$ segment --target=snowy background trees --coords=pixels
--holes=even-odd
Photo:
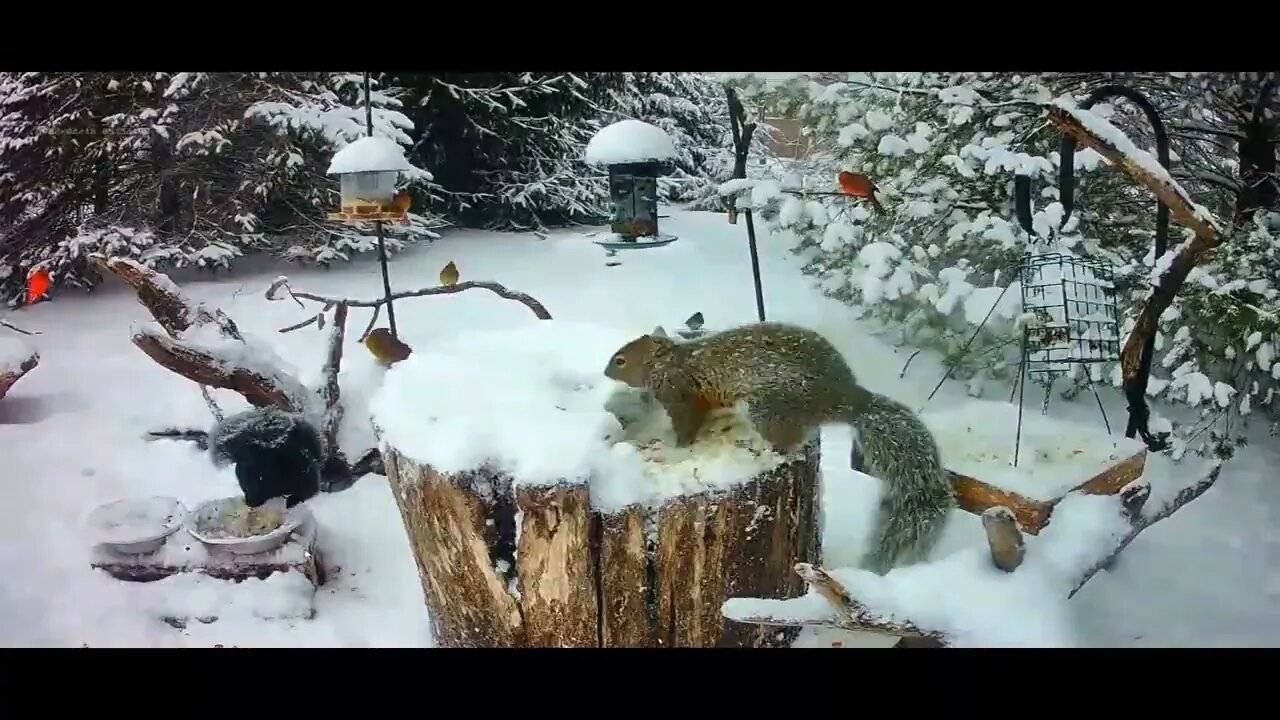
[[[1042,237],[1058,226],[1064,210],[1057,200],[1058,134],[1017,100],[1048,101],[1065,93],[1080,98],[1104,83],[1128,84],[1148,94],[1170,129],[1174,173],[1197,202],[1231,223],[1226,242],[1191,278],[1162,320],[1149,395],[1198,408],[1207,421],[1183,429],[1186,438],[1199,436],[1212,422],[1264,408],[1273,428],[1277,417],[1273,398],[1280,367],[1275,363],[1279,224],[1275,152],[1280,95],[1276,93],[1276,73],[1088,74],[900,73],[742,74],[732,80],[748,97],[778,113],[799,118],[814,136],[816,151],[777,174],[727,188],[763,214],[772,230],[791,240],[826,293],[865,309],[903,344],[937,349],[961,365],[957,373],[980,396],[986,379],[1017,373],[1017,285],[1008,289],[972,348],[962,359],[958,350],[1010,282],[1028,238],[1014,220],[1013,183],[1017,171],[1033,177],[1035,228]],[[1132,185],[1091,150],[1075,153],[1075,210],[1059,239],[1072,252],[1109,259],[1115,265],[1122,312],[1131,319],[1150,289],[1156,200],[1145,190]],[[804,194],[836,191],[835,176],[841,169],[867,174],[881,188],[885,213],[840,197]],[[1154,154],[1154,142],[1145,118],[1125,100],[1093,108]],[[1097,368],[1093,380],[1120,383],[1119,366]],[[1086,379],[1078,370],[1072,383],[1059,385],[1067,396],[1078,393]],[[1188,234],[1175,223],[1168,238],[1171,252]]]
[[[723,82],[731,82],[761,113],[795,117],[807,128],[815,150],[798,161],[767,161],[768,126],[760,126],[742,202],[756,206],[773,233],[791,242],[826,293],[862,308],[903,344],[939,350],[955,361],[974,394],[1016,372],[1018,291],[1009,285],[1027,239],[1014,218],[1012,191],[1015,172],[1032,176],[1037,229],[1043,234],[1058,225],[1058,134],[1021,101],[1083,96],[1108,82],[1136,87],[1151,99],[1168,124],[1175,177],[1229,228],[1227,240],[1191,278],[1163,319],[1150,395],[1206,410],[1209,421],[1263,412],[1275,423],[1277,305],[1280,221],[1276,173],[1277,95],[1275,73],[441,73],[377,75],[372,96],[376,130],[401,143],[420,172],[406,179],[414,201],[409,225],[389,224],[391,247],[431,237],[446,224],[520,231],[603,221],[607,178],[580,160],[586,142],[599,127],[628,116],[652,122],[673,135],[678,151],[674,171],[659,182],[663,199],[695,209],[722,210],[732,160]],[[97,279],[84,257],[92,251],[131,256],[150,264],[222,269],[255,252],[324,264],[373,249],[371,229],[330,224],[324,214],[336,204],[336,183],[323,174],[331,153],[365,131],[359,73],[133,73],[0,73],[0,289],[10,302],[33,267],[48,269],[56,287],[91,286]],[[1156,201],[1089,151],[1076,152],[1076,208],[1060,239],[1071,250],[1114,262],[1128,317],[1149,290]],[[885,212],[831,194],[838,170],[862,172],[878,183]],[[1095,107],[1147,149],[1155,143],[1145,119],[1127,100]],[[957,351],[1003,290],[1005,294],[967,355]],[[1087,384],[1079,373],[1056,388],[1070,397]],[[1119,383],[1117,367],[1098,367],[1092,381]],[[1185,231],[1174,224],[1169,247],[1182,241]]]
[[[325,213],[337,206],[336,182],[323,174],[333,152],[366,132],[360,73],[155,73],[6,73],[0,75],[0,279],[6,301],[15,298],[28,272],[38,266],[49,271],[56,287],[90,286],[97,280],[84,258],[94,251],[134,257],[150,265],[229,268],[239,256],[267,252],[302,261],[329,263],[375,248],[371,229],[327,223]],[[706,76],[686,73],[399,73],[373,79],[374,130],[401,143],[420,172],[406,179],[414,201],[409,226],[387,225],[392,246],[435,236],[433,231],[450,224],[506,229],[532,229],[601,221],[607,178],[580,162],[587,139],[602,125],[627,116],[658,123],[675,136],[680,152],[675,171],[661,186],[665,198],[717,204],[716,185],[727,177],[722,86]]]

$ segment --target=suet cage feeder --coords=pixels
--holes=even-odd
[[[1027,374],[1039,380],[1049,382],[1068,373],[1074,365],[1087,366],[1118,361],[1120,357],[1120,331],[1116,305],[1112,266],[1105,260],[1083,258],[1058,252],[1025,255],[1019,267],[1024,317],[1024,360]]]

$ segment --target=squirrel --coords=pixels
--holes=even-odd
[[[257,407],[219,420],[208,433],[205,443],[215,465],[235,464],[236,476],[247,506],[257,509],[273,498],[284,497],[287,507],[292,507],[311,498],[321,491],[334,492],[347,488],[355,480],[342,457],[327,456],[321,435],[313,423],[300,414],[286,412],[274,407]]]
[[[648,390],[670,417],[679,448],[692,444],[709,412],[745,400],[751,422],[768,443],[785,455],[801,449],[815,429],[826,423],[847,423],[856,429],[853,458],[866,459],[867,471],[887,484],[874,522],[874,543],[863,565],[881,575],[896,566],[924,560],[936,543],[955,500],[948,475],[941,462],[934,438],[920,419],[902,404],[861,387],[840,352],[820,333],[798,326],[768,321],[744,326],[681,342],[655,334],[642,335],[619,348],[609,360],[604,375],[632,387]]]

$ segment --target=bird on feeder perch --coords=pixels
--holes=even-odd
[[[628,242],[634,242],[640,237],[659,238],[657,178],[666,171],[666,164],[675,157],[675,146],[670,136],[660,128],[638,120],[628,119],[603,127],[588,143],[583,157],[588,164],[608,167],[610,196],[613,207],[612,231]]]
[[[339,212],[330,214],[330,220],[354,223],[372,221],[405,221],[410,198],[406,192],[397,196],[396,187],[401,172],[412,170],[400,145],[389,138],[377,136],[367,136],[349,144],[335,154],[328,169],[328,175],[338,175],[340,184],[341,208]]]

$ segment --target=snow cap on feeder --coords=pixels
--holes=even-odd
[[[627,241],[633,241],[640,236],[658,238],[657,177],[667,171],[667,162],[675,157],[675,146],[670,136],[660,128],[638,120],[626,119],[602,128],[590,141],[586,148],[584,158],[590,164],[608,166],[610,194],[613,209],[612,231]]]
[[[381,220],[392,221],[402,219],[408,207],[396,194],[396,186],[401,172],[413,170],[400,145],[391,139],[378,136],[366,136],[348,144],[335,154],[326,174],[340,176],[341,212],[330,214],[330,219],[348,222],[361,222]]]

